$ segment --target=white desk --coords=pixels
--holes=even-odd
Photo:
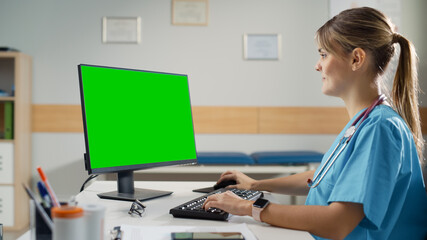
[[[218,221],[175,218],[169,213],[170,209],[204,194],[192,192],[193,189],[212,186],[215,182],[163,182],[159,181],[153,182],[148,181],[142,182],[135,182],[135,187],[144,188],[150,188],[158,190],[164,190],[173,191],[174,193],[168,196],[146,201],[143,202],[147,207],[144,216],[141,218],[132,217],[127,214],[132,202],[109,200],[101,199],[95,194],[99,193],[116,190],[116,182],[112,181],[96,181],[76,197],[79,204],[87,204],[92,203],[104,205],[106,208],[105,223],[106,239],[109,239],[107,232],[115,226],[126,224],[134,225],[155,226],[173,225],[184,226],[224,226],[232,224],[246,223],[251,231],[256,235],[259,240],[284,239],[313,239],[309,233],[305,232],[285,229],[274,227],[264,223],[257,222],[250,217],[231,216],[229,221]],[[264,197],[274,202],[274,194],[266,193]]]

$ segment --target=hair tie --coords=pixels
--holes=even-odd
[[[398,33],[393,33],[392,36],[392,43],[397,43],[401,37],[402,36]]]

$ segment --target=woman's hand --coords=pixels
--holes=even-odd
[[[228,188],[232,188],[245,189],[250,190],[255,182],[257,181],[255,180],[240,172],[240,171],[233,170],[231,171],[227,171],[223,173],[222,174],[217,182],[218,183],[224,181],[230,180],[234,180],[236,181],[236,185],[230,185],[226,187]]]
[[[242,216],[247,215],[251,215],[253,201],[244,200],[229,190],[225,192],[220,194],[215,194],[208,197],[203,204],[203,208],[207,210],[210,208],[217,208],[234,215],[238,215]]]

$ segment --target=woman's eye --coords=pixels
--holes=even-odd
[[[321,58],[326,58],[327,56],[327,54],[326,53],[322,53],[320,54]]]

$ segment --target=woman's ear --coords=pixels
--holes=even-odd
[[[355,71],[359,69],[365,64],[366,60],[366,53],[363,49],[359,48],[355,48],[352,52],[351,57],[351,62],[352,60],[351,66],[352,64],[352,70]]]

